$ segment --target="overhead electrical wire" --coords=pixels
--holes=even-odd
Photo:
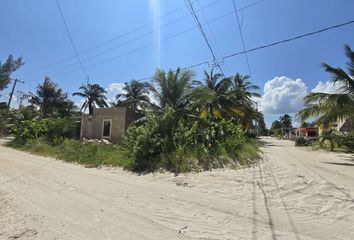
[[[237,9],[236,0],[232,0],[233,4],[233,6],[237,23],[237,25],[241,40],[243,48],[243,49],[245,52],[245,58],[250,77],[252,77],[252,73],[249,61],[248,55],[246,51],[246,48],[244,39],[242,31],[241,26]]]
[[[247,53],[248,53],[272,47],[282,44],[297,40],[303,38],[315,35],[324,32],[332,30],[338,28],[354,24],[354,20],[351,20],[340,24],[334,25],[314,31],[310,32],[300,35],[275,42],[259,46],[245,51],[241,51],[230,54],[223,57],[225,59],[231,58],[240,55]],[[211,61],[205,61],[199,63],[181,68],[182,70],[196,67],[207,64]],[[139,79],[136,81],[142,81],[150,79],[152,77],[147,77],[145,78]]]
[[[82,63],[95,58],[111,52],[112,51],[119,48],[132,43],[141,39],[155,32],[175,23],[184,19],[190,16],[190,14],[187,14],[173,21],[167,23],[161,26],[157,29],[144,33],[132,39],[130,39],[115,46],[107,49],[96,54],[85,58],[80,60]],[[65,66],[58,68],[54,70],[50,71],[50,73],[54,73],[70,67],[73,66],[80,64],[78,63],[72,63]],[[220,0],[212,2],[204,7],[205,8],[209,7],[216,3],[222,1]],[[22,77],[30,77],[30,78],[34,76],[40,76],[43,74],[37,75],[39,74],[33,74],[26,76],[26,75]]]
[[[271,47],[282,44],[297,40],[303,38],[307,37],[331,30],[349,25],[354,24],[354,20],[351,20],[340,24],[334,25],[314,31],[299,35],[289,38],[274,42],[256,47],[245,51],[241,51],[230,54],[223,57],[224,60],[230,58],[247,53],[248,53]],[[192,68],[206,64],[207,64],[211,61],[205,61],[189,66],[187,66],[180,69],[185,69]],[[74,70],[74,71],[67,72],[62,75],[64,75],[69,74],[75,72],[79,71],[78,70]],[[146,77],[138,80],[136,81],[141,81],[150,79],[150,77]],[[233,10],[230,14],[234,14]],[[97,64],[94,64],[90,66],[93,66]]]
[[[87,74],[85,69],[82,63],[77,50],[74,43],[69,30],[64,16],[60,5],[59,0],[56,0],[57,5],[61,18],[63,22],[68,36],[70,40],[70,42],[75,53],[75,57],[76,56],[85,77],[88,79],[88,74]]]
[[[148,22],[124,33],[105,41],[85,50],[78,52],[79,57],[80,56],[86,54],[109,44],[115,41],[127,36],[144,28],[151,25],[154,21],[150,21]],[[34,72],[52,67],[69,61],[75,58],[76,58],[76,53],[75,55],[68,57],[53,63],[30,70],[24,73],[25,74],[29,74]],[[160,19],[162,19],[171,15],[186,8],[187,6],[183,5],[185,6],[183,6],[172,11],[160,17]],[[206,5],[204,8],[207,8],[212,6],[224,0],[216,0]],[[189,14],[162,26],[163,28],[164,26],[172,24],[185,18],[189,17]],[[155,29],[154,31],[150,32],[146,34],[150,34],[159,29]]]
[[[198,17],[195,12],[194,8],[190,0],[184,0],[186,5],[187,5],[195,22],[198,27],[199,30],[202,35],[203,38],[206,43],[211,54],[212,55],[214,64],[218,67],[222,75],[225,76],[224,72],[219,63],[212,48],[206,35],[203,29]]]
[[[132,50],[119,55],[114,56],[86,66],[86,68],[87,68],[111,61],[118,58],[129,55],[155,45],[158,43],[160,43],[176,37],[196,29],[197,27],[198,26],[194,26],[190,28],[189,28],[165,38],[155,42],[147,44]],[[61,73],[54,75],[51,74],[59,71],[67,69],[74,66],[78,65],[78,63],[74,63],[52,71],[46,74],[49,74],[53,76],[60,76],[68,74],[74,72],[78,71],[76,70],[66,72],[62,74]],[[231,16],[235,13],[232,11],[212,19],[208,21],[209,23],[214,22],[229,16]],[[31,76],[26,78],[33,78],[42,76],[43,75],[36,74],[36,76]],[[205,24],[207,23],[203,23],[203,25]],[[32,80],[28,80],[26,81],[30,81]],[[86,59],[83,60],[86,61]]]
[[[199,4],[199,9],[196,10],[196,11],[200,10],[202,13],[207,25],[212,37],[215,44],[221,56],[223,56],[223,53],[221,48],[218,43],[217,39],[211,26],[208,21],[208,19],[205,12],[203,7],[200,1],[201,0],[197,0],[198,6]]]
[[[150,25],[153,21],[150,21],[146,23],[131,30],[120,35],[110,39],[95,46],[88,49],[82,51],[77,53],[80,56],[86,54],[107,45],[112,42],[129,35],[133,33]],[[23,73],[23,74],[27,75],[31,73],[37,72],[41,70],[50,68],[57,65],[68,62],[71,60],[76,58],[76,54],[75,56],[68,57],[53,63],[36,68]],[[242,8],[238,9],[239,12],[247,9],[255,5],[260,3],[266,0],[261,0],[249,4],[242,7]],[[186,8],[187,6],[185,5],[172,11],[162,16],[161,15],[161,19],[171,15],[177,12]],[[216,0],[204,6],[202,9],[205,9],[219,2],[224,1],[222,0]],[[176,20],[177,23],[177,21],[181,20],[186,17],[187,17],[191,16],[188,14]],[[161,28],[166,27],[166,25],[172,24],[176,22],[173,21],[171,22],[166,24],[162,26],[161,27]],[[86,57],[83,62],[88,59]],[[121,45],[119,45],[114,48],[117,48]],[[200,10],[201,9],[197,9],[196,12]],[[196,2],[197,1],[193,1],[192,3]],[[150,34],[150,31],[149,33],[146,34]]]

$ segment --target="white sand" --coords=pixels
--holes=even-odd
[[[349,155],[307,150],[293,147],[293,142],[265,139],[267,144],[264,148],[265,158],[259,166],[238,171],[224,170],[175,176],[171,174],[150,174],[143,176],[137,176],[118,169],[88,169],[83,167],[29,154],[0,146],[0,239],[135,239],[151,239],[155,240],[186,239],[354,239],[354,159]]]

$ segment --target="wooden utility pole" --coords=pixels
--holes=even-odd
[[[8,103],[8,109],[10,109],[10,105],[12,100],[13,94],[14,93],[17,82],[24,83],[24,82],[17,79],[15,79],[12,89],[12,91],[11,91]]]

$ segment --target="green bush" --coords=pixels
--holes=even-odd
[[[354,132],[351,132],[351,133],[339,135],[337,137],[337,141],[339,145],[344,147],[347,151],[353,152],[354,150]]]
[[[295,146],[308,146],[308,142],[304,137],[300,136],[301,137],[297,137],[295,141]]]
[[[59,146],[57,158],[69,162],[73,162],[81,164],[86,166],[95,167],[102,165],[115,166],[120,166],[126,168],[130,167],[131,163],[122,149],[115,145],[100,143],[86,143],[75,140],[66,139],[60,147]]]
[[[132,162],[133,170],[140,171],[162,168],[177,172],[181,172],[195,170],[216,168],[228,166],[235,166],[240,164],[242,148],[248,144],[240,126],[236,125],[231,121],[211,119],[189,119],[179,118],[177,113],[174,109],[167,107],[163,113],[157,114],[148,114],[144,123],[140,125],[131,126],[128,130],[123,146]],[[256,153],[252,151],[253,156],[258,156],[258,146],[255,145]]]
[[[73,134],[75,127],[74,123],[72,120],[64,118],[53,119],[44,119],[38,120],[38,119],[22,121],[13,131],[13,133],[15,136],[15,140],[20,144],[24,144],[28,141],[32,139],[36,139],[41,138],[51,144],[60,144],[64,138],[71,137]]]
[[[131,168],[131,162],[127,156],[123,149],[115,145],[109,144],[109,145],[101,143],[86,143],[75,140],[66,139],[62,141],[60,145],[55,145],[49,144],[45,139],[41,138],[27,140],[26,144],[20,144],[16,141],[9,142],[9,146],[10,146],[33,153],[38,155],[55,157],[63,161],[76,163],[91,167],[96,167],[101,165],[114,166],[119,166],[125,168]]]

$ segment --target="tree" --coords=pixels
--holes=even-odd
[[[30,92],[26,97],[30,103],[39,108],[41,112],[43,117],[49,117],[58,116],[62,117],[62,115],[66,116],[70,115],[69,112],[74,110],[74,106],[73,102],[69,100],[67,94],[63,92],[62,88],[59,88],[57,84],[51,81],[49,77],[45,77],[43,84],[38,84],[35,94]]]
[[[88,83],[83,85],[78,89],[82,90],[82,92],[77,92],[73,93],[73,96],[79,96],[85,98],[85,101],[82,106],[80,110],[80,111],[87,108],[89,109],[89,114],[93,116],[93,111],[97,106],[100,107],[108,107],[107,101],[106,103],[107,98],[105,95],[106,91],[98,84],[92,84]]]
[[[189,97],[192,90],[192,82],[194,75],[193,71],[187,70],[182,70],[178,67],[176,71],[169,70],[167,73],[165,71],[158,69],[153,77],[153,81],[157,84],[157,87],[151,87],[151,89],[157,98],[159,102],[160,107],[164,109],[167,105],[177,110],[182,110],[188,105],[189,101]]]
[[[326,128],[327,128],[333,123],[340,119],[344,119],[354,115],[354,78],[353,80],[354,72],[354,52],[347,44],[345,47],[345,53],[349,61],[347,62],[348,70],[348,74],[342,69],[333,67],[327,64],[323,63],[322,66],[332,77],[331,82],[341,87],[339,93],[326,93],[318,92],[307,95],[304,99],[305,107],[297,113],[297,118],[302,122],[311,117],[317,118],[316,123]]]
[[[286,114],[285,114],[279,118],[280,124],[281,122],[282,131],[284,134],[284,130],[287,135],[287,138],[289,138],[290,128],[292,128],[292,117],[290,115]]]
[[[128,107],[129,107],[134,110],[137,111],[143,107],[149,105],[150,103],[150,99],[148,95],[150,86],[147,82],[141,82],[134,80],[130,82],[125,84],[123,88],[124,93],[117,94],[116,97],[117,103],[113,105],[117,106]]]
[[[253,91],[257,91],[260,89],[259,86],[252,84],[249,80],[250,76],[246,75],[242,75],[236,72],[235,76],[230,77],[231,89],[236,97],[241,100],[247,100],[251,98],[252,97],[260,97],[262,96],[258,93],[257,93]]]
[[[19,69],[24,63],[21,57],[15,60],[11,54],[3,64],[0,61],[0,91],[7,87],[8,84],[10,83],[11,79],[10,77],[12,73]]]
[[[264,119],[264,115],[260,112],[259,112],[256,120],[257,124],[257,128],[258,134],[263,135],[268,135],[268,128],[267,130],[266,125]]]
[[[212,69],[209,75],[205,70],[204,73],[204,82],[198,81],[194,81],[197,86],[193,91],[192,95],[191,95],[194,102],[194,107],[200,114],[203,117],[211,116],[215,118],[220,118],[225,117],[229,115],[233,107],[233,103],[229,97],[228,93],[229,91],[230,82],[228,78],[222,78],[222,74],[214,74]]]
[[[280,121],[276,120],[274,122],[273,120],[270,130],[271,132],[276,135],[280,135],[282,130],[282,123],[281,125]]]
[[[259,93],[253,92],[259,90],[258,86],[251,83],[249,80],[250,77],[246,75],[244,76],[236,72],[235,76],[230,77],[230,92],[229,94],[231,99],[233,100],[236,107],[234,109],[235,117],[238,123],[242,125],[244,130],[251,128],[253,124],[253,120],[257,120],[258,112],[256,107],[256,103],[251,99],[254,97],[261,97]]]

